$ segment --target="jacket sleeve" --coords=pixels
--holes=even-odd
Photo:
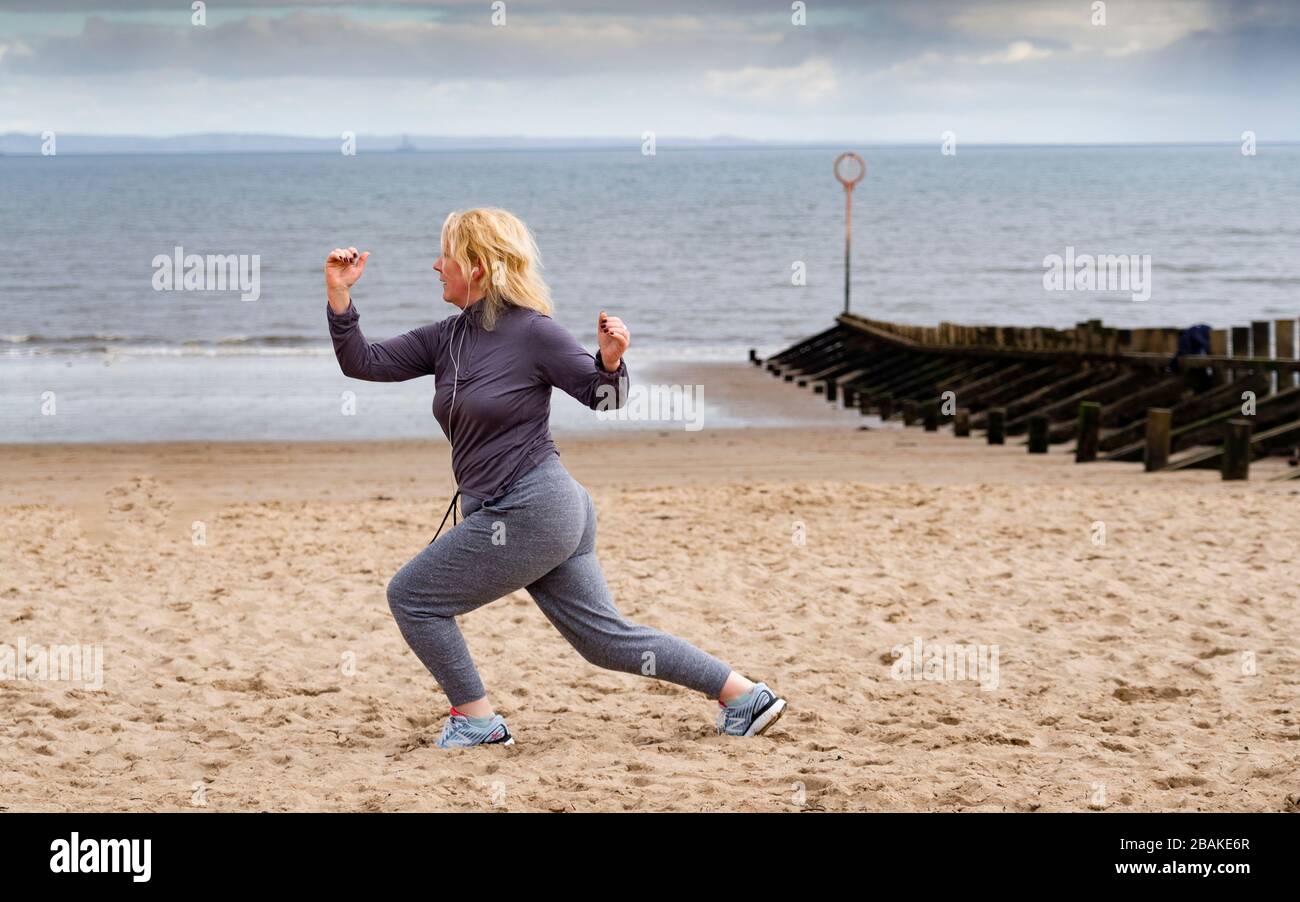
[[[369,381],[404,381],[421,376],[434,374],[438,335],[441,323],[429,324],[381,342],[368,343],[359,326],[359,314],[351,303],[348,310],[339,315],[327,306],[327,318],[335,352],[342,372],[349,377]]]
[[[530,325],[530,345],[537,371],[545,382],[564,391],[591,409],[615,409],[623,407],[627,401],[628,372],[625,360],[621,360],[617,370],[608,372],[599,358],[583,349],[572,335],[549,316],[537,315]]]

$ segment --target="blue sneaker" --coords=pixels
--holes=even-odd
[[[468,717],[460,713],[453,707],[436,744],[437,748],[463,748],[486,744],[513,745],[514,740],[508,729],[504,720],[499,714],[494,714],[490,723],[485,727],[474,726]]]
[[[734,700],[735,706],[728,706],[718,702],[722,708],[717,719],[716,726],[718,734],[751,737],[761,734],[779,719],[786,705],[785,701],[774,694],[766,684],[761,682],[756,684],[749,694]]]

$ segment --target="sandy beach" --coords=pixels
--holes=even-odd
[[[1286,464],[1263,461],[1247,483],[1225,484],[1211,471],[1143,475],[1139,465],[1075,465],[1064,449],[1032,458],[1019,446],[854,424],[778,429],[625,432],[561,437],[562,460],[595,497],[600,517],[599,552],[618,605],[629,617],[680,635],[781,692],[791,707],[770,734],[747,742],[713,735],[716,703],[674,686],[592,667],[573,653],[522,591],[466,616],[461,623],[489,690],[517,737],[516,746],[447,753],[432,747],[447,703],[397,632],[383,594],[390,575],[430,539],[452,489],[445,445],[426,442],[4,446],[0,451],[0,583],[6,644],[82,644],[102,648],[102,689],[29,679],[0,679],[0,810],[1019,811],[1287,811],[1299,805],[1300,598],[1291,557],[1300,545],[1296,482],[1267,481]],[[895,653],[916,643],[996,648],[994,679],[900,679]]]

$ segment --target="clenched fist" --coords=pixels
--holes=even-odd
[[[608,315],[603,311],[599,314],[598,325],[598,337],[601,360],[607,370],[612,372],[618,369],[622,357],[630,343],[630,333],[621,319]]]
[[[328,301],[331,307],[338,314],[346,311],[350,303],[349,289],[361,276],[364,272],[370,252],[361,253],[354,247],[334,249],[326,258],[324,270]]]

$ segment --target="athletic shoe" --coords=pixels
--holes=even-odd
[[[774,694],[766,684],[759,682],[740,704],[730,708],[719,701],[721,709],[717,719],[716,726],[718,734],[750,737],[761,734],[779,719],[786,705],[785,701]]]
[[[513,745],[514,740],[508,729],[504,720],[499,714],[494,714],[491,722],[485,727],[474,726],[468,718],[453,707],[436,746],[443,749],[452,748],[462,748],[485,744]]]

